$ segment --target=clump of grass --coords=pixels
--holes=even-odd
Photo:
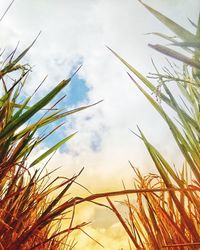
[[[164,68],[162,74],[155,66],[156,72],[151,78],[155,78],[158,83],[157,87],[150,79],[145,77],[116,53],[112,51],[128,68],[132,74],[128,73],[135,86],[142,92],[168,125],[175,140],[185,161],[183,168],[175,169],[168,162],[165,158],[148,140],[140,129],[137,135],[144,143],[148,151],[151,156],[160,175],[152,175],[142,176],[138,170],[134,168],[137,178],[136,177],[135,187],[138,192],[133,202],[129,196],[123,203],[128,210],[129,216],[126,220],[119,212],[112,201],[108,198],[109,204],[128,234],[135,248],[140,249],[199,249],[200,245],[200,197],[199,195],[200,189],[200,87],[200,19],[196,26],[192,21],[191,23],[196,29],[196,34],[192,33],[162,14],[140,1],[151,13],[173,32],[177,36],[174,38],[158,33],[153,33],[171,42],[172,47],[179,47],[179,51],[170,48],[162,45],[150,45],[150,47],[181,62],[183,67],[179,72],[174,64],[170,62],[170,68]],[[173,83],[179,91],[178,95],[172,91],[169,83]],[[165,108],[166,104],[175,113],[176,117],[172,117]],[[186,52],[180,53],[180,49],[182,49]],[[142,87],[139,81],[145,86]],[[151,95],[154,94],[155,98]]]
[[[63,144],[73,137],[76,133],[71,134],[57,143],[45,152],[40,155],[30,163],[30,158],[32,151],[37,149],[40,144],[53,133],[63,124],[56,126],[52,129],[48,130],[41,129],[63,118],[92,106],[84,106],[70,111],[57,109],[57,105],[63,98],[63,96],[52,103],[55,98],[69,83],[71,78],[62,81],[58,84],[48,93],[44,97],[32,104],[30,104],[40,85],[32,95],[24,97],[23,93],[23,89],[28,80],[28,76],[32,68],[28,65],[21,65],[20,61],[26,54],[33,45],[35,41],[18,56],[15,58],[16,49],[1,63],[0,76],[1,85],[0,108],[0,249],[22,249],[71,249],[77,242],[68,240],[70,233],[81,228],[87,224],[74,225],[73,222],[75,207],[75,202],[71,202],[71,198],[62,199],[66,194],[81,172],[71,178],[49,178],[53,172],[45,174],[44,170],[46,166],[42,168],[37,165]],[[65,222],[65,230],[61,225],[61,221],[68,218]]]

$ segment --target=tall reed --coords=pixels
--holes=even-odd
[[[181,62],[179,71],[173,62],[169,62],[169,67],[160,72],[154,64],[156,72],[148,78],[144,76],[115,52],[110,49],[115,55],[129,70],[128,75],[136,87],[142,92],[149,102],[161,116],[167,124],[185,161],[182,168],[175,168],[169,164],[165,158],[147,139],[143,131],[139,127],[137,136],[143,141],[159,173],[154,175],[150,174],[146,176],[142,176],[140,172],[133,167],[136,176],[135,187],[139,193],[133,198],[128,196],[123,203],[129,213],[129,217],[127,218],[120,214],[115,205],[109,198],[108,201],[112,209],[128,234],[131,241],[130,245],[137,249],[200,249],[200,145],[200,18],[197,25],[190,21],[191,25],[196,29],[196,33],[194,34],[175,22],[149,6],[139,1],[144,7],[175,34],[175,38],[161,33],[152,33],[167,40],[171,46],[155,45],[149,44],[150,47],[168,56]],[[174,119],[166,108],[167,105],[176,115]],[[179,91],[178,96],[172,88],[175,85]],[[153,83],[152,77],[157,80],[157,85]],[[173,49],[178,47],[179,51]]]

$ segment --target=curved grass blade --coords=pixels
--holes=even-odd
[[[7,73],[8,73],[13,70],[14,66],[23,58],[35,43],[40,35],[41,33],[40,31],[39,33],[32,43],[14,60],[10,63],[8,63],[3,70],[1,70],[0,78]]]
[[[34,161],[31,163],[30,167],[32,167],[37,164],[41,161],[43,160],[52,153],[56,150],[62,145],[70,139],[76,134],[78,133],[76,132],[72,134],[59,142],[49,149],[44,153],[40,156]]]
[[[157,93],[157,88],[145,77],[133,67],[128,63],[114,51],[111,48],[107,47],[122,63],[142,81],[142,83],[146,85],[153,93]],[[200,132],[200,128],[199,126],[194,119],[190,116],[183,110],[182,111],[182,112],[187,119],[190,124],[199,132]],[[175,107],[174,107],[172,102],[171,101],[167,96],[162,93],[159,93],[159,96],[163,102],[164,101],[170,107],[176,111]]]
[[[6,137],[7,137],[17,129],[36,113],[49,103],[63,88],[67,86],[71,79],[70,77],[68,80],[64,80],[62,81],[51,91],[43,98],[34,105],[19,117],[9,123],[5,128],[0,134],[0,141]]]
[[[151,14],[152,14],[167,27],[180,38],[185,41],[194,41],[196,40],[196,36],[189,31],[184,28],[178,24],[174,22],[174,21],[162,14],[156,10],[145,4],[140,0],[138,0],[143,6],[151,12]]]

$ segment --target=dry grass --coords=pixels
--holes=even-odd
[[[48,125],[64,117],[85,109],[90,106],[82,107],[68,111],[57,109],[57,104],[64,98],[61,97],[52,104],[51,101],[67,86],[71,79],[61,81],[58,85],[40,100],[29,106],[30,102],[40,87],[31,95],[27,97],[23,97],[23,90],[24,86],[28,81],[28,76],[31,70],[30,65],[20,65],[19,63],[33,45],[35,41],[14,60],[16,49],[1,63],[0,78],[1,83],[0,112],[0,249],[18,249],[71,249],[77,243],[74,241],[70,241],[68,236],[75,230],[79,230],[88,223],[84,223],[77,225],[73,224],[75,202],[71,202],[71,198],[66,198],[66,194],[81,172],[71,178],[62,178],[58,177],[52,180],[51,173],[46,174],[46,165],[42,168],[38,164],[53,153],[63,144],[73,137],[76,133],[70,135],[57,143],[30,163],[30,156],[33,150],[36,150],[43,141],[64,124],[61,124],[50,130]],[[62,230],[61,223],[65,220],[66,229]],[[48,129],[41,130],[44,126]]]

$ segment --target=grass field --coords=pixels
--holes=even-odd
[[[171,166],[158,149],[154,147],[139,127],[133,134],[142,140],[150,155],[159,174],[150,174],[143,176],[138,169],[130,164],[133,170],[134,182],[134,188],[128,190],[125,184],[123,190],[109,191],[93,194],[83,197],[69,195],[71,186],[76,183],[83,170],[71,177],[54,177],[54,171],[47,173],[47,168],[50,157],[58,148],[76,135],[76,131],[60,141],[44,152],[33,159],[32,152],[37,150],[49,136],[55,133],[59,133],[59,128],[64,124],[55,125],[53,130],[51,125],[69,115],[91,108],[98,103],[80,107],[72,110],[62,110],[57,106],[65,96],[62,92],[68,85],[73,76],[60,82],[41,99],[33,103],[32,99],[36,95],[45,79],[30,96],[24,96],[23,91],[24,86],[29,83],[29,74],[31,74],[31,65],[21,64],[21,60],[26,55],[37,40],[37,37],[30,46],[17,56],[17,47],[6,58],[1,53],[1,64],[0,77],[1,85],[0,110],[0,249],[75,249],[79,240],[70,237],[72,232],[87,232],[87,222],[74,223],[77,214],[75,209],[83,203],[90,211],[91,202],[111,210],[121,224],[128,241],[130,249],[199,249],[200,243],[200,131],[200,19],[198,25],[191,22],[191,27],[196,28],[196,34],[192,33],[172,20],[140,1],[138,2],[174,33],[173,37],[158,33],[154,33],[168,42],[171,46],[165,46],[158,44],[149,46],[173,60],[168,60],[168,67],[156,66],[156,62],[152,62],[156,71],[148,77],[144,76],[110,48],[109,49],[128,69],[128,77],[165,121],[169,128],[184,160],[183,165],[177,167]],[[122,213],[117,204],[113,201],[113,197],[124,197],[120,204],[127,213]],[[98,239],[90,239],[98,245],[103,245],[103,242],[97,242]],[[41,168],[40,163],[46,160],[46,164]],[[176,66],[174,59],[178,62]]]

